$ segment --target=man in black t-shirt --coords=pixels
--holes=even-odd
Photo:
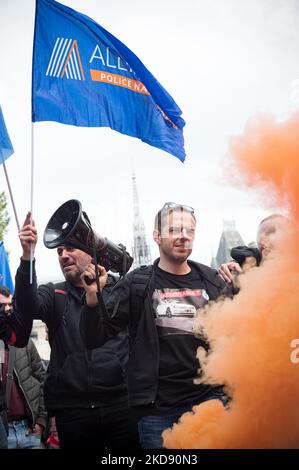
[[[128,377],[130,404],[137,418],[141,444],[143,448],[163,448],[162,432],[175,423],[184,412],[191,410],[193,406],[210,399],[223,399],[223,387],[204,384],[197,385],[193,382],[200,372],[200,365],[196,357],[197,349],[201,347],[208,351],[207,339],[193,334],[193,323],[196,310],[202,307],[209,301],[217,298],[225,284],[214,269],[188,260],[192,250],[196,226],[194,211],[191,207],[167,202],[158,213],[155,219],[154,239],[159,248],[160,258],[151,266],[137,269],[127,275],[115,287],[107,304],[108,316],[99,306],[82,312],[82,334],[89,347],[95,347],[123,329],[129,326],[131,349],[128,370]]]

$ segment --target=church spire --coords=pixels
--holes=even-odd
[[[133,268],[138,267],[142,265],[146,265],[151,264],[151,259],[150,248],[147,242],[145,230],[145,226],[143,220],[141,216],[138,193],[137,188],[136,177],[134,173],[132,175],[133,197],[133,209],[134,213],[133,228],[133,235],[134,239],[132,248],[134,260]]]

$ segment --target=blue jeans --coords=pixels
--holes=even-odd
[[[172,414],[167,416],[158,416],[160,415],[146,416],[142,417],[138,422],[138,429],[140,442],[142,449],[159,449],[163,448],[163,442],[162,435],[163,431],[167,429],[172,427],[174,423],[178,422],[179,418],[186,412],[191,411],[194,405],[174,409]],[[219,399],[222,403],[225,408],[229,400],[224,394],[219,393],[219,397],[217,394],[211,396],[208,400],[213,399]]]
[[[8,449],[18,449],[22,448],[33,449],[39,448],[41,439],[39,435],[32,433],[29,429],[28,420],[22,420],[16,421],[9,422]]]
[[[1,415],[0,416],[0,449],[7,449],[7,436],[6,432]]]
[[[162,449],[163,445],[162,432],[168,428],[172,427],[174,423],[178,422],[179,418],[186,412],[192,410],[192,405],[187,407],[179,408],[175,409],[173,414],[168,416],[145,416],[141,418],[138,422],[138,429],[140,442],[142,449]]]

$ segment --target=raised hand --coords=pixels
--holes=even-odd
[[[95,268],[94,264],[90,263],[85,271],[82,273],[81,278],[83,286],[86,292],[86,304],[91,307],[92,307],[98,304],[97,292],[98,292],[96,281]],[[108,276],[106,271],[104,267],[98,264],[99,276],[100,290],[102,291],[107,281]]]
[[[234,261],[230,261],[230,262],[222,264],[218,269],[218,273],[226,283],[231,283],[233,279],[233,274],[238,273],[243,273],[242,269],[238,263]]]
[[[28,261],[30,260],[30,256],[31,244],[32,246],[32,256],[34,256],[35,247],[37,243],[38,238],[37,233],[35,226],[35,222],[31,218],[31,212],[28,212],[22,227],[19,232],[19,237],[21,244],[23,250],[22,259]]]

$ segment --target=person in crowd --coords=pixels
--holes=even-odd
[[[2,375],[0,372],[0,449],[6,449],[7,447],[7,431],[5,425],[4,419],[6,418],[5,414],[6,410],[4,393],[2,381]],[[2,370],[2,366],[4,359],[4,344],[3,340],[0,339],[0,370]]]
[[[0,449],[6,449],[8,444],[7,441],[7,434],[8,430],[7,421],[7,415],[6,410],[5,397],[2,380],[2,367],[4,360],[5,342],[7,343],[14,344],[16,337],[14,329],[6,313],[11,304],[7,302],[7,292],[9,292],[6,287],[1,285],[0,288]],[[5,301],[2,305],[1,299]]]
[[[245,272],[252,267],[260,265],[271,253],[275,247],[276,242],[289,226],[289,219],[281,214],[272,214],[260,222],[257,232],[257,248],[253,247],[242,246],[236,247],[231,250],[231,255],[233,259],[227,263],[222,264],[218,269],[219,274],[227,284],[233,286],[233,293],[237,293],[239,289],[237,275]]]
[[[29,212],[19,233],[22,250],[21,262],[16,274],[15,289],[15,313],[17,320],[27,328],[31,325],[34,318],[42,320],[48,327],[51,355],[45,385],[45,402],[49,415],[55,417],[61,449],[95,448],[99,449],[132,448],[138,446],[137,433],[131,421],[126,380],[126,367],[128,356],[128,338],[126,332],[121,333],[107,342],[104,346],[91,350],[84,345],[80,332],[80,323],[81,309],[83,305],[90,306],[90,293],[81,275],[86,271],[90,272],[94,269],[89,255],[81,250],[65,245],[57,247],[58,260],[66,281],[58,284],[51,283],[37,287],[35,265],[33,261],[33,282],[30,284],[30,250],[34,254],[37,241],[37,230]],[[108,295],[114,281],[114,277],[105,275],[106,284],[103,293],[104,300]],[[101,274],[105,268],[99,267]]]
[[[140,441],[143,448],[163,448],[162,432],[176,422],[184,412],[189,411],[195,405],[211,399],[226,400],[221,385],[195,384],[195,380],[200,373],[200,365],[196,356],[199,347],[208,352],[209,346],[205,336],[195,336],[193,329],[195,312],[219,296],[225,284],[216,271],[202,264],[190,260],[196,228],[196,220],[193,208],[183,205],[170,202],[165,204],[156,216],[153,237],[159,248],[160,256],[151,266],[137,268],[125,276],[114,288],[106,304],[106,312],[97,302],[97,289],[94,282],[85,288],[90,292],[90,305],[82,308],[81,329],[83,339],[89,348],[96,347],[108,340],[116,334],[129,328],[130,342],[130,357],[128,367],[129,396],[138,424]],[[86,272],[87,276],[94,277],[94,273]],[[106,281],[102,272],[102,284]]]
[[[40,357],[32,340],[29,339],[27,346],[23,348],[16,348],[6,343],[4,351],[4,361],[2,364],[2,382],[5,395],[5,413],[8,423],[8,449],[33,448],[39,448],[43,431],[46,425],[47,419],[43,396],[43,386],[46,375]],[[0,286],[0,301],[8,318],[12,315],[12,296],[10,290],[4,286]]]

